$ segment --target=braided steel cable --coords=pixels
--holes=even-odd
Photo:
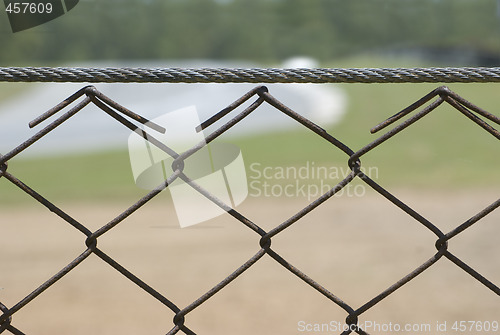
[[[475,83],[500,82],[500,67],[456,67],[434,68],[327,68],[305,69],[299,68],[289,69],[267,68],[147,68],[115,68],[111,67],[101,68],[65,67],[0,67],[0,82],[66,82],[149,83],[438,83]]]
[[[27,317],[17,319],[18,313],[48,291],[50,287],[59,285],[60,280],[88,260],[92,254],[161,304],[167,317],[172,317],[172,323],[167,325],[162,333],[193,335],[200,326],[188,319],[202,305],[210,305],[216,296],[240,276],[247,276],[247,271],[266,257],[270,257],[275,264],[288,271],[293,280],[298,279],[315,294],[320,294],[345,316],[343,334],[368,334],[367,317],[371,309],[421,275],[439,262],[450,262],[495,294],[500,297],[500,289],[497,278],[489,279],[475,269],[475,265],[466,264],[451,241],[461,234],[466,234],[472,226],[479,226],[484,218],[500,208],[500,198],[484,204],[468,216],[465,221],[452,222],[451,229],[442,230],[441,223],[431,219],[392,193],[376,180],[363,172],[362,159],[366,154],[374,153],[391,138],[398,138],[405,129],[417,127],[417,123],[442,105],[447,104],[483,130],[500,140],[500,132],[494,125],[500,125],[500,118],[473,104],[445,86],[438,87],[404,109],[373,128],[373,134],[392,125],[392,129],[355,151],[321,127],[275,98],[265,86],[256,87],[198,126],[198,130],[206,129],[226,117],[226,122],[210,132],[203,141],[183,152],[178,153],[159,140],[151,130],[163,133],[166,129],[133,112],[105,95],[93,86],[85,86],[29,123],[31,128],[46,122],[45,127],[10,151],[0,155],[0,183],[9,183],[34,200],[84,235],[79,251],[72,260],[28,294],[5,299],[4,295],[0,296],[0,333],[26,334],[17,328],[26,327]],[[223,201],[183,167],[190,163],[189,158],[237,124],[246,122],[246,117],[266,103],[295,121],[320,139],[326,141],[332,149],[341,151],[351,172],[333,187],[315,196],[283,221],[276,222],[255,220],[251,212],[244,213]],[[10,161],[57,128],[62,127],[73,116],[92,104],[124,127],[135,132],[146,141],[174,159],[171,172],[162,175],[155,186],[129,207],[118,213],[109,221],[101,222],[97,230],[74,217],[16,176],[15,164],[7,165]],[[334,197],[351,186],[353,182],[361,182],[411,218],[416,226],[435,234],[435,239],[427,240],[430,254],[397,277],[387,276],[388,283],[359,302],[354,301],[334,283],[321,284],[317,276],[296,267],[294,259],[279,244],[272,244],[273,240],[307,217],[317,208],[336,201]],[[175,282],[169,283],[167,290],[157,290],[147,281],[139,277],[122,259],[114,258],[109,254],[109,245],[98,246],[98,240],[105,235],[110,236],[133,214],[141,211],[152,200],[172,185],[175,180],[180,180],[231,216],[231,223],[244,225],[255,233],[253,253],[238,261],[225,278],[208,284],[209,289],[193,290],[194,300],[183,301],[172,295],[172,291],[179,288]],[[497,319],[489,321],[468,321],[469,330],[486,331],[485,324],[490,330],[499,331]],[[319,266],[330,266],[338,261],[328,253]],[[132,255],[141,255],[141,261],[150,261],[140,253],[149,243],[132,249]],[[391,228],[403,238],[410,238],[408,232],[399,225]],[[372,219],[374,224],[389,222],[386,216]],[[468,138],[468,134],[447,132],[445,137],[458,135]],[[237,109],[251,98],[257,99],[249,106]],[[203,211],[193,201],[189,210]],[[282,322],[266,315],[268,324]],[[333,234],[343,234],[335,225],[331,225]],[[317,241],[307,238],[302,245],[307,246]],[[100,324],[91,320],[88,327],[99,328]],[[178,252],[178,245],[167,245],[172,252]],[[148,129],[138,128],[132,121],[145,125]],[[172,263],[166,262],[158,267],[170,268]],[[102,178],[98,169],[92,173],[97,178]],[[55,171],[51,181],[60,182]],[[290,300],[300,302],[291,291]],[[409,300],[407,309],[417,310]],[[136,305],[133,297],[124,302]],[[101,306],[95,306],[99,313],[105,312]],[[334,222],[338,219],[334,215],[327,217]],[[393,253],[399,253],[404,249],[394,249]],[[470,245],[481,249],[480,243]],[[360,287],[353,283],[352,291]],[[174,268],[171,276],[179,273]],[[408,148],[414,143],[406,141]],[[53,232],[46,230],[51,238]],[[429,164],[430,172],[435,168]],[[233,251],[226,248],[225,253]],[[10,306],[5,300],[11,300]],[[363,208],[362,204],[355,209]]]

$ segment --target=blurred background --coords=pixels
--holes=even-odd
[[[373,0],[81,0],[74,9],[51,22],[13,34],[5,12],[0,13],[0,66],[169,67],[391,67],[500,66],[500,0]],[[273,246],[282,256],[356,309],[434,255],[435,235],[358,180],[351,185],[362,185],[362,196],[336,196],[274,239]],[[445,103],[440,108],[363,158],[363,166],[376,168],[372,178],[447,233],[498,199],[500,155],[499,141]],[[96,230],[146,194],[134,184],[126,142],[130,132],[95,107],[90,106],[10,161],[8,171],[88,227]],[[179,228],[169,192],[164,192],[99,240],[100,248],[183,308],[249,259],[259,248],[257,235],[227,214],[188,229]],[[93,255],[45,293],[14,315],[13,323],[28,334],[79,333],[164,333],[171,327],[173,314]],[[345,320],[346,313],[265,256],[255,266],[187,317],[195,332],[210,334],[231,333],[297,334],[297,322],[320,323]],[[0,177],[0,302],[10,307],[84,251],[84,236],[10,183]],[[355,151],[379,137],[368,130],[436,88],[438,84],[268,84],[270,94],[300,114],[306,116]],[[452,321],[498,318],[498,296],[445,259],[366,313],[365,321],[433,323],[448,321],[450,334]],[[249,180],[285,186],[296,181],[291,177],[263,179],[248,170],[252,164],[275,171],[286,167],[323,166],[342,172],[327,183],[339,183],[348,167],[346,155],[274,109],[264,105],[216,141],[235,143],[241,150]],[[96,88],[110,98],[141,115],[151,118],[194,104],[203,121],[252,89],[254,84],[98,84]],[[85,85],[60,83],[0,83],[0,153],[7,153],[43,127],[29,128],[26,124]],[[500,279],[498,210],[450,242],[451,251],[498,286]],[[300,196],[250,196],[237,209],[267,231],[308,205],[311,198]],[[451,90],[497,116],[499,84],[449,84]],[[300,182],[320,185],[316,177]],[[204,131],[210,134],[220,122]]]
[[[0,28],[2,47],[0,61],[4,66],[53,65],[86,61],[193,59],[243,60],[274,66],[293,56],[301,55],[315,58],[325,67],[337,59],[362,54],[374,54],[383,57],[408,57],[434,64],[481,66],[499,65],[500,4],[495,0],[418,0],[383,0],[361,1],[321,0],[256,0],[252,1],[238,0],[113,0],[107,1],[81,0],[76,11],[71,11],[61,18],[18,34],[11,34],[4,12]]]

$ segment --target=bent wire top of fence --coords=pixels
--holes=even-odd
[[[127,82],[144,83],[477,83],[500,82],[500,67],[447,67],[439,68],[435,67],[427,68],[316,68],[312,69],[304,68],[282,69],[274,68],[122,68],[109,67],[103,68],[59,67],[0,67],[0,82],[90,82],[123,83]]]

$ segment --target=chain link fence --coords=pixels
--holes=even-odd
[[[347,328],[341,334],[368,334],[359,324],[364,313],[442,260],[446,258],[487,288],[496,296],[500,295],[498,284],[491,281],[455,255],[448,243],[500,207],[500,198],[449,231],[441,231],[436,223],[426,218],[363,172],[362,158],[391,138],[396,137],[408,127],[417,127],[418,121],[431,113],[445,102],[496,139],[500,141],[500,133],[493,124],[500,125],[500,118],[474,105],[444,86],[439,87],[398,113],[373,128],[371,133],[377,133],[388,127],[393,128],[355,152],[351,148],[319,126],[286,106],[286,102],[278,101],[265,86],[258,86],[201,124],[198,131],[206,128],[227,116],[247,101],[251,101],[250,105],[206,136],[203,142],[183,152],[176,152],[166,144],[156,139],[156,132],[165,132],[164,128],[144,118],[109,98],[92,86],[86,86],[30,123],[31,128],[57,115],[54,120],[18,146],[0,156],[0,183],[11,183],[85,236],[84,251],[58,272],[12,306],[5,306],[0,300],[0,333],[25,334],[16,323],[16,314],[86,260],[91,255],[95,255],[162,304],[173,317],[171,329],[164,331],[168,334],[193,334],[202,330],[193,329],[185,317],[197,310],[200,305],[209,304],[212,298],[264,258],[269,258],[310,287],[311,294],[320,294],[345,312]],[[286,220],[269,230],[265,230],[255,222],[201,186],[185,170],[185,162],[236,124],[246,122],[244,118],[266,103],[291,118],[345,155],[345,160],[351,171],[347,177]],[[174,173],[163,182],[113,219],[94,231],[45,198],[42,190],[33,189],[15,176],[15,171],[10,171],[8,162],[58,127],[64,127],[65,122],[91,103],[110,116],[119,124],[134,132],[172,157]],[[327,288],[306,273],[296,267],[273,246],[273,239],[294,225],[320,206],[327,206],[326,202],[355,180],[360,181],[379,194],[392,204],[407,214],[424,230],[430,231],[435,237],[435,254],[406,275],[359,306],[353,306],[335,294],[335,287]],[[176,181],[181,180],[222,209],[235,220],[255,233],[256,253],[224,279],[186,306],[181,306],[169,296],[156,290],[100,248],[98,241],[103,235],[112,236],[114,229],[133,213],[141,214],[141,208]],[[380,79],[380,72],[391,73],[390,77],[399,82],[419,81],[419,75],[430,81],[458,81],[454,78],[443,80],[437,69],[405,70],[372,69],[366,70],[344,69],[340,70],[283,70],[274,76],[287,79],[283,74],[297,78],[294,74],[307,72],[306,82],[325,81],[325,73],[329,73],[326,81],[332,82],[332,73],[341,73],[364,78],[351,81],[378,82],[365,74],[372,75]],[[3,68],[0,73],[4,81],[42,81],[39,76],[42,71],[49,74],[49,70]],[[78,81],[73,75],[81,75],[87,81],[107,81],[100,73],[105,72],[109,74],[111,70],[73,69],[71,74],[59,81]],[[151,69],[146,73],[153,73],[159,78],[166,72],[181,74],[181,81],[199,81],[198,73],[208,74],[209,70],[178,70],[162,71]],[[143,76],[139,81],[155,81],[142,70],[120,69],[117,81],[124,81],[126,77],[136,82],[138,71]],[[479,72],[498,73],[498,69],[460,69],[461,81],[477,81]],[[259,73],[258,81],[280,81],[267,74],[265,79],[261,76],[266,70],[249,70],[245,73]],[[219,79],[221,73],[234,79],[234,71],[216,70]],[[54,72],[58,77],[61,70],[55,70],[48,81],[54,81]],[[430,80],[429,73],[438,74],[438,79]],[[402,73],[414,79],[410,80],[401,77]],[[492,254],[492,267],[497,261]],[[244,78],[237,81],[253,82]],[[193,77],[185,79],[186,72]],[[143,129],[137,123],[147,125]]]

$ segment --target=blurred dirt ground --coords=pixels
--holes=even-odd
[[[362,197],[334,197],[295,224],[272,239],[272,249],[356,310],[435,254],[435,235],[378,194],[368,192]],[[168,197],[160,197],[153,200],[113,229],[98,239],[98,248],[157,290],[181,308],[186,307],[249,259],[260,249],[258,235],[229,216],[223,216],[190,228],[180,229]],[[173,327],[173,312],[132,283],[95,255],[90,255],[85,261],[13,316],[12,324],[27,334],[164,334]],[[344,323],[347,313],[266,255],[262,259],[213,297],[186,316],[186,325],[198,334],[340,334],[332,328],[308,332],[301,325]],[[38,204],[24,207],[1,208],[0,261],[0,301],[10,308],[85,250],[85,236]],[[499,321],[500,300],[499,296],[443,257],[429,269],[360,316],[360,322],[430,325],[432,334],[454,334],[451,328],[454,321]],[[479,190],[468,192],[418,192],[399,189],[391,192],[446,233],[496,200],[499,192]],[[500,243],[500,212],[498,209],[450,241],[448,250],[495,284],[500,286]],[[248,198],[237,210],[267,231],[307,205],[307,199]],[[55,204],[92,230],[96,230],[131,204],[82,203]],[[438,332],[435,327],[438,322],[447,326],[446,332]],[[399,333],[368,329],[373,334]]]

